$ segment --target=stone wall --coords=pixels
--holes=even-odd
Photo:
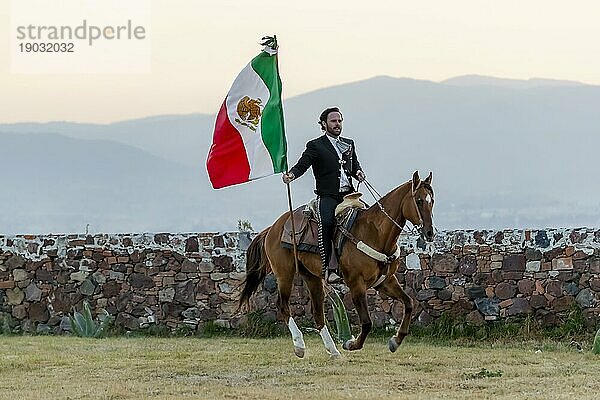
[[[568,229],[488,231],[465,231],[443,232],[437,236],[433,245],[422,246],[407,239],[400,244],[407,250],[404,268],[400,275],[409,294],[418,301],[417,316],[419,321],[426,323],[446,312],[456,315],[465,315],[470,322],[476,325],[502,318],[532,314],[545,325],[555,325],[560,323],[561,319],[575,304],[581,308],[590,326],[598,324],[600,307],[600,230],[582,229]]]
[[[96,311],[104,309],[116,317],[116,324],[128,330],[135,330],[155,324],[165,326],[172,330],[183,327],[198,329],[209,320],[225,327],[237,327],[244,317],[236,312],[239,286],[244,277],[244,253],[250,241],[250,234],[236,233],[167,234],[30,235],[0,236],[0,320],[6,320],[23,332],[61,332],[68,329],[68,315],[87,299]],[[591,327],[598,323],[600,310],[600,230],[583,229],[554,229],[531,231],[456,231],[439,233],[433,244],[425,244],[408,237],[401,237],[402,261],[398,277],[414,300],[416,321],[427,324],[445,312],[465,316],[473,324],[531,313],[545,324],[559,324],[561,318],[575,304],[581,307]],[[381,326],[401,320],[403,306],[388,299],[382,299],[370,288],[369,301],[375,326]],[[264,310],[268,316],[275,316],[276,282],[270,274],[253,299],[253,308]],[[292,310],[296,316],[311,318],[308,297],[301,280],[297,279],[294,286]],[[353,308],[346,287],[339,286],[348,308]],[[356,315],[351,311],[351,318],[356,323]]]

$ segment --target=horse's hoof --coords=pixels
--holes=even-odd
[[[389,339],[388,344],[389,349],[392,353],[396,351],[397,350],[399,346],[394,337],[393,337]]]
[[[341,356],[342,355],[338,352],[336,353],[330,353],[330,355],[329,359],[331,360],[335,360],[340,358]]]
[[[304,358],[305,354],[305,349],[303,348],[298,347],[294,347],[294,353],[297,357],[302,358]]]
[[[354,340],[347,340],[347,341],[343,343],[342,348],[345,350],[351,351],[354,345]]]

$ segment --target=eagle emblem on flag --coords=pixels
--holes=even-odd
[[[256,131],[258,125],[262,114],[262,107],[263,107],[261,98],[253,99],[248,96],[244,96],[237,104],[237,113],[240,119],[236,118],[235,121],[240,124],[247,127],[253,131]]]

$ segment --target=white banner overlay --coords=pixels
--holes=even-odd
[[[149,73],[151,66],[151,0],[11,0],[10,23],[11,72],[28,74],[113,73]]]

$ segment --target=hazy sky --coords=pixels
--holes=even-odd
[[[262,35],[276,33],[280,43],[280,65],[285,98],[326,86],[383,75],[439,81],[456,75],[475,74],[524,79],[535,77],[575,80],[600,85],[600,3],[596,0],[563,1],[545,0],[509,0],[369,1],[339,0],[290,2],[278,1],[152,0],[152,24],[149,30],[152,54],[151,74],[71,74],[41,75],[11,74],[9,48],[10,1],[0,0],[0,123],[11,122],[62,120],[102,123],[151,115],[196,112],[215,113],[237,73],[260,49],[257,43]]]

